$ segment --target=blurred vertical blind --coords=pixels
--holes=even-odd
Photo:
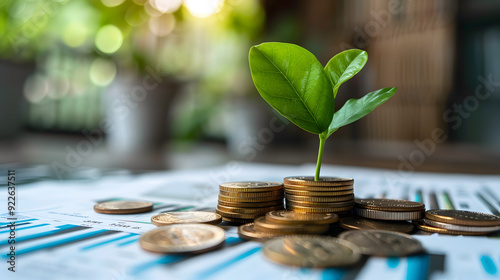
[[[446,107],[446,103],[452,88],[454,70],[455,30],[455,13],[457,1],[437,1],[431,0],[411,1],[376,0],[370,1],[345,1],[344,13],[345,24],[353,28],[354,34],[345,34],[354,40],[355,47],[365,48],[369,53],[370,77],[365,79],[370,85],[370,90],[391,86],[398,86],[397,94],[379,110],[375,110],[371,115],[360,122],[360,136],[369,139],[400,140],[410,140],[428,138],[434,128],[446,128],[442,115]]]

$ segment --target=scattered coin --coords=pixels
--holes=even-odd
[[[361,259],[360,250],[356,245],[351,242],[333,237],[319,236],[286,236],[288,237],[275,238],[270,240],[265,243],[262,250],[265,257],[270,260],[279,264],[302,267],[318,268],[339,267],[343,267],[355,265]]]
[[[426,218],[430,220],[452,224],[468,226],[500,226],[500,216],[485,213],[460,210],[451,210],[438,209],[434,210],[428,210],[425,214]]]
[[[127,214],[140,213],[152,211],[153,207],[153,203],[141,201],[107,201],[109,202],[104,202],[94,205],[95,212],[106,214]]]
[[[405,211],[424,211],[426,206],[422,203],[411,201],[406,200],[384,199],[355,199],[356,207],[375,210],[384,211],[396,211],[400,212]]]
[[[316,214],[295,212],[282,210],[280,211],[271,211],[266,214],[266,220],[269,222],[279,224],[331,224],[337,222],[339,218],[337,214],[331,213],[320,213]]]
[[[284,183],[287,184],[297,185],[316,186],[336,186],[353,185],[354,180],[350,178],[330,177],[320,177],[318,181],[315,181],[313,176],[297,176],[293,177],[288,177],[284,178]]]
[[[279,182],[261,181],[247,181],[245,182],[232,182],[224,183],[220,184],[219,188],[223,191],[240,192],[256,192],[275,191],[283,189],[283,184]]]
[[[280,236],[283,234],[278,234],[266,232],[259,231],[255,229],[254,223],[248,223],[238,227],[238,234],[242,239],[262,242],[274,237]]]
[[[468,235],[472,236],[485,235],[489,233],[490,232],[483,232],[485,233],[479,232],[455,231],[432,226],[425,224],[423,220],[421,219],[419,220],[414,220],[413,223],[418,229],[429,232],[441,234],[454,235]]]
[[[424,218],[423,220],[425,224],[435,227],[451,230],[455,231],[474,232],[487,233],[494,232],[500,230],[500,226],[468,226],[458,225],[441,222],[435,221],[428,219]]]
[[[377,210],[367,209],[355,207],[354,209],[354,213],[359,216],[372,219],[385,220],[405,221],[406,220],[414,220],[422,218],[424,216],[424,212],[422,211],[411,212],[407,211],[401,212],[381,211]]]
[[[400,221],[387,221],[381,220],[367,219],[357,216],[351,216],[347,217],[344,217],[340,219],[339,225],[343,228],[349,230],[360,230],[364,229],[366,230],[371,229],[391,231],[398,232],[406,233],[410,233],[414,229],[414,225],[408,222]]]
[[[196,223],[219,224],[222,220],[221,215],[212,212],[196,211],[179,211],[177,212],[168,212],[153,216],[151,219],[151,223],[157,226],[163,226],[172,224],[189,223]]]
[[[148,251],[159,253],[177,254],[184,253],[200,253],[215,249],[222,245],[225,239],[225,231],[219,227],[213,225],[203,224],[176,224],[172,225],[164,226],[147,232],[141,236],[139,243],[142,248]]]
[[[260,217],[254,220],[255,228],[259,231],[279,234],[280,233],[285,234],[283,233],[294,234],[323,234],[329,230],[329,224],[284,224],[274,223],[267,221],[266,217]]]
[[[380,230],[359,230],[355,231],[347,231],[340,234],[339,238],[350,241],[358,246],[361,250],[361,254],[373,256],[388,257],[401,257],[423,252],[423,248],[421,243],[407,234]]]

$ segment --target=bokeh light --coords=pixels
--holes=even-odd
[[[154,17],[149,20],[149,28],[151,32],[155,35],[159,37],[165,36],[169,34],[174,30],[176,23],[175,17],[171,14],[163,14],[162,16],[154,18]]]
[[[89,69],[89,76],[91,81],[95,84],[99,86],[106,86],[111,83],[114,79],[117,71],[115,63],[111,60],[102,58],[96,58],[92,63]]]
[[[124,0],[101,0],[101,1],[105,6],[110,7],[114,7],[118,6],[124,2],[126,1]]]
[[[220,11],[224,3],[224,0],[184,0],[184,5],[193,16],[202,18],[207,17],[216,13]]]
[[[25,82],[23,90],[24,95],[27,101],[34,103],[38,103],[42,101],[47,95],[49,91],[49,83],[48,79],[40,74],[34,74],[28,78]]]
[[[87,38],[89,34],[90,30],[88,29],[87,25],[81,22],[74,21],[65,26],[64,29],[62,36],[63,40],[68,46],[73,47],[77,47],[83,44]]]
[[[123,36],[120,30],[116,26],[112,25],[106,25],[99,29],[96,35],[95,44],[98,50],[104,53],[111,54],[117,51],[121,46],[123,42]]]
[[[153,7],[157,10],[163,13],[172,13],[179,9],[180,5],[182,4],[182,0],[149,0],[150,3],[152,7]]]

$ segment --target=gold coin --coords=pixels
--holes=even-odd
[[[488,232],[483,232],[485,233],[479,232],[455,231],[432,226],[425,224],[423,220],[419,219],[421,220],[414,220],[413,223],[418,229],[429,232],[441,234],[454,235],[464,235],[471,236],[486,235],[490,233]]]
[[[414,229],[414,225],[408,222],[402,221],[387,221],[381,220],[367,219],[357,216],[351,216],[347,217],[344,217],[340,219],[339,225],[343,228],[349,230],[373,229],[391,231],[406,233],[410,233]]]
[[[381,211],[377,210],[367,209],[355,207],[354,209],[354,213],[359,216],[372,219],[385,220],[394,220],[398,221],[413,220],[419,219],[423,217],[424,213],[423,211],[419,211],[411,212],[407,211],[401,212]]]
[[[428,210],[425,214],[426,218],[428,219],[451,224],[470,226],[500,226],[500,216],[485,213],[460,210],[451,210],[438,209],[434,210]]]
[[[220,190],[219,194],[221,195],[233,197],[251,198],[272,197],[283,196],[283,191],[281,190],[277,191],[259,192],[237,192]]]
[[[284,187],[285,190],[292,190],[313,191],[338,191],[353,190],[353,186],[352,185],[342,186],[309,186],[299,185],[285,184]]]
[[[242,219],[251,220],[257,218],[257,217],[265,215],[265,213],[256,213],[248,214],[238,213],[234,213],[223,211],[216,209],[216,213],[220,214],[223,218],[226,217],[231,218]]]
[[[245,224],[253,222],[253,219],[242,219],[226,217],[225,218],[223,215],[222,220],[229,223],[241,224]]]
[[[139,241],[140,246],[144,249],[151,252],[172,254],[191,253],[199,253],[208,251],[217,248],[222,245],[225,239],[225,231],[221,228],[213,225],[203,224],[175,224],[173,225],[163,226],[149,231],[142,235]]]
[[[253,241],[257,241],[262,242],[274,237],[280,236],[283,234],[278,234],[266,232],[259,231],[255,229],[254,223],[248,223],[238,227],[238,235],[243,239]]]
[[[152,211],[153,207],[153,203],[141,201],[107,201],[109,202],[104,202],[94,205],[95,212],[106,214],[127,214],[140,213]]]
[[[351,210],[354,206],[338,207],[333,208],[313,207],[298,206],[292,205],[287,205],[286,208],[290,211],[304,212],[309,213],[332,213],[343,212]]]
[[[157,226],[163,226],[172,224],[189,223],[199,223],[214,224],[218,224],[222,221],[222,217],[218,214],[212,212],[196,211],[179,211],[177,212],[167,212],[156,215],[151,218],[151,223]]]
[[[232,182],[224,183],[219,186],[220,190],[236,192],[257,192],[274,191],[283,189],[283,184],[279,182],[261,181],[247,181],[245,182]]]
[[[301,206],[308,207],[312,207],[331,208],[351,206],[355,205],[353,200],[349,201],[345,201],[329,203],[317,203],[305,202],[290,200],[286,200],[286,205]]]
[[[421,211],[425,210],[425,205],[422,203],[411,201],[406,200],[384,199],[355,199],[356,207],[362,208],[383,211],[396,211],[400,212],[405,211]]]
[[[236,207],[251,208],[262,207],[281,206],[283,206],[283,201],[282,199],[277,201],[263,202],[234,202],[218,201],[218,205],[226,206],[231,207]]]
[[[285,192],[288,196],[288,194],[300,196],[308,196],[312,197],[317,196],[321,197],[332,196],[342,196],[350,194],[353,194],[353,190],[339,191],[332,192],[328,191],[321,192],[305,191],[298,190],[286,189]]]
[[[424,223],[431,226],[456,231],[477,232],[485,233],[486,232],[494,232],[500,230],[500,226],[467,226],[450,224],[436,221],[424,218]]]
[[[354,194],[350,194],[341,196],[320,197],[310,196],[303,196],[288,194],[286,194],[286,199],[296,201],[300,201],[304,203],[308,202],[313,203],[330,203],[343,201],[347,201],[354,200]]]
[[[265,243],[262,250],[265,257],[274,262],[280,264],[301,267],[320,268],[337,267],[343,267],[355,265],[361,259],[360,250],[356,245],[348,241],[332,237],[320,236],[299,236],[296,235],[271,239]]]
[[[248,208],[234,207],[230,207],[219,205],[218,204],[217,209],[224,212],[233,213],[251,214],[258,213],[262,213],[264,214],[270,211],[275,210],[279,210],[284,209],[284,205],[277,206],[258,208]]]
[[[402,257],[423,252],[422,244],[416,239],[407,234],[380,230],[358,230],[354,231],[347,231],[340,234],[339,238],[350,241],[358,246],[361,250],[361,254],[373,256],[386,257]]]
[[[271,197],[260,197],[256,198],[240,197],[235,197],[227,196],[219,194],[219,201],[232,202],[251,202],[255,203],[262,202],[279,201],[283,201],[284,196],[282,195]]]
[[[285,224],[281,223],[281,224],[276,223],[276,224],[266,220],[266,217],[259,217],[254,220],[255,228],[259,231],[273,233],[277,233],[300,234],[323,234],[329,230],[329,224],[319,224],[315,225],[311,224]]]
[[[304,213],[281,210],[279,211],[271,211],[266,214],[266,220],[271,223],[280,224],[331,224],[337,222],[339,219],[338,215],[331,213]]]
[[[284,183],[287,184],[297,185],[314,186],[338,186],[353,185],[354,181],[352,178],[329,177],[320,177],[318,181],[315,181],[313,176],[298,176],[294,177],[288,177],[284,178]]]

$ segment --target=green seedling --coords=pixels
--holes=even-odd
[[[365,116],[393,96],[397,88],[384,88],[369,93],[359,99],[349,99],[342,108],[335,112],[334,103],[340,85],[347,81],[359,72],[367,62],[368,56],[365,51],[354,49],[344,51],[332,57],[324,68],[312,53],[301,47],[293,44],[272,42],[253,46],[249,53],[249,62],[253,81],[260,95],[278,112],[302,129],[319,136],[320,142],[315,177],[315,181],[319,180],[322,157],[326,139],[341,127],[356,121]]]

